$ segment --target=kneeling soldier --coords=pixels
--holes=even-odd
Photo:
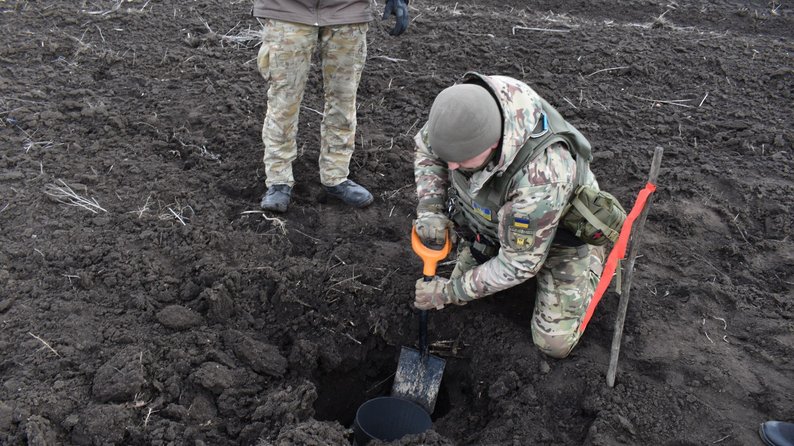
[[[457,263],[449,279],[440,278],[427,282],[420,278],[416,284],[415,306],[420,309],[440,309],[449,304],[460,305],[513,287],[537,276],[537,293],[531,327],[534,342],[545,354],[558,358],[566,357],[580,339],[579,327],[601,275],[605,247],[586,243],[575,233],[559,225],[582,184],[598,192],[598,185],[589,167],[591,148],[586,139],[528,85],[513,78],[466,73],[461,83],[445,89],[434,100],[427,122],[416,136],[415,175],[418,199],[416,232],[427,246],[443,244],[448,228],[454,228],[459,238]],[[592,237],[608,237],[601,230]]]

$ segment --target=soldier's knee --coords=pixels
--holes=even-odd
[[[573,345],[562,345],[564,344],[556,345],[547,345],[538,346],[543,353],[553,358],[562,359],[567,357],[573,349]]]
[[[538,348],[545,354],[553,358],[562,359],[568,356],[578,341],[579,337],[571,334],[557,335],[538,333],[533,333],[533,341]]]

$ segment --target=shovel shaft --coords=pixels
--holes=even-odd
[[[420,310],[419,327],[419,349],[421,354],[423,358],[427,356],[429,351],[427,340],[427,335],[428,317],[427,310]]]
[[[427,340],[428,322],[428,317],[427,310],[420,310],[419,317],[419,349],[422,356],[424,358],[428,355],[429,349]],[[424,275],[424,282],[428,282],[432,281],[435,277]]]

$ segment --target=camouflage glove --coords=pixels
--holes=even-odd
[[[450,280],[458,279],[464,275],[468,271],[479,265],[477,261],[473,256],[471,252],[471,245],[467,242],[463,242],[459,247],[457,259],[454,269],[450,276]]]
[[[454,232],[452,229],[452,224],[448,217],[444,214],[443,200],[438,197],[420,200],[417,209],[417,219],[413,222],[417,233],[423,244],[429,247],[438,246],[443,246],[446,239],[448,228],[450,237]]]
[[[434,247],[443,246],[445,242],[447,234],[447,229],[451,227],[451,222],[445,215],[432,213],[420,213],[414,223],[417,233],[423,244],[429,247]]]
[[[386,20],[391,15],[395,15],[396,19],[395,27],[389,32],[390,35],[395,36],[399,36],[407,29],[409,21],[408,7],[407,6],[408,0],[386,0],[386,2],[383,15],[382,20]]]
[[[421,310],[427,310],[434,309],[438,310],[443,309],[445,305],[452,304],[462,304],[454,295],[450,286],[450,281],[446,279],[436,276],[430,281],[426,281],[422,278],[417,280],[415,288],[415,299],[414,306]]]

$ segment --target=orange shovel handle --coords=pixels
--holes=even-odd
[[[451,243],[448,231],[445,234],[445,242],[442,248],[437,250],[427,247],[420,239],[416,231],[415,225],[412,229],[412,245],[413,251],[424,261],[423,273],[426,278],[431,278],[435,276],[437,266],[438,262],[446,258],[451,250]]]

